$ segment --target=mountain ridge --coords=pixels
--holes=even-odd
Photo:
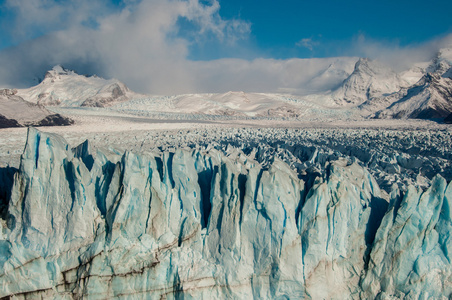
[[[438,119],[443,120],[452,113],[452,49],[442,49],[432,61],[431,64],[427,67],[426,72],[418,82],[393,94],[382,100],[390,103],[389,106],[376,112],[374,118],[404,118],[427,119]]]
[[[390,68],[376,61],[371,60],[367,58],[360,58],[356,64],[353,73],[346,79],[344,81],[341,86],[332,92],[332,97],[335,103],[340,106],[354,106],[362,104],[364,102],[380,96],[398,91],[401,87],[408,86],[408,83]]]
[[[18,90],[18,95],[30,102],[47,106],[55,106],[76,107],[80,106],[99,107],[105,107],[110,106],[116,103],[127,101],[132,97],[136,96],[136,93],[131,92],[125,84],[115,79],[108,80],[95,76],[88,77],[78,74],[74,71],[68,70],[58,64],[51,70],[47,71],[42,82],[35,86],[25,89]]]

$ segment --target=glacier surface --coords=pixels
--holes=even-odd
[[[410,185],[402,189],[394,184],[388,196],[364,165],[343,157],[323,154],[308,148],[305,152],[322,167],[303,173],[281,154],[265,160],[267,149],[232,147],[204,147],[165,149],[148,153],[99,149],[93,152],[88,141],[72,149],[62,137],[30,128],[19,168],[14,177],[1,221],[0,252],[0,297],[13,296],[19,298],[38,297],[102,299],[116,297],[126,299],[141,297],[174,299],[253,298],[281,299],[312,298],[358,299],[367,298],[448,299],[452,296],[451,239],[452,186],[442,175],[434,175],[424,189]]]

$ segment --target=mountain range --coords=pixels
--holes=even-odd
[[[429,66],[424,74],[419,81],[407,88],[404,88],[393,94],[387,97],[394,100],[387,108],[379,111],[374,116],[378,118],[407,118],[430,119],[435,118],[443,119],[449,116],[452,112],[452,49],[445,49],[439,52],[437,56]]]
[[[444,48],[429,62],[416,63],[408,70],[397,72],[390,67],[378,61],[360,57],[352,68],[353,60],[340,58],[311,80],[313,86],[318,85],[320,81],[331,81],[328,86],[334,86],[333,82],[339,78],[346,78],[330,90],[319,93],[301,96],[286,94],[233,92],[214,94],[190,94],[170,96],[143,95],[133,92],[123,83],[115,79],[108,80],[94,76],[83,76],[58,65],[46,73],[45,77],[38,85],[25,89],[17,90],[16,97],[20,97],[31,103],[47,107],[103,107],[137,115],[162,114],[200,116],[204,115],[255,118],[289,118],[302,120],[307,118],[321,120],[325,118],[343,118],[343,116],[358,118],[431,119],[445,122],[452,112],[452,48]]]

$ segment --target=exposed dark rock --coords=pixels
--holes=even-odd
[[[64,117],[59,114],[54,114],[46,117],[35,124],[32,125],[37,126],[66,126],[74,124],[74,122],[71,118]]]
[[[450,114],[444,119],[444,123],[448,124],[452,124],[452,113]]]
[[[12,96],[17,94],[17,89],[0,89],[0,95],[3,96]]]
[[[22,127],[22,125],[17,122],[17,121],[13,119],[9,119],[2,115],[0,115],[0,128],[18,127]]]

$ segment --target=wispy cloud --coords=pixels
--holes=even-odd
[[[26,0],[5,0],[2,9],[14,17],[5,21],[7,24],[3,23],[3,34],[8,34],[16,43],[28,39],[37,37],[49,32],[66,29],[82,25],[89,25],[94,26],[97,21],[104,16],[113,12],[113,6],[108,4],[107,0],[80,0],[76,1],[70,0],[62,0],[58,1],[52,0],[36,0],[32,1]]]
[[[345,54],[350,53],[364,57],[367,57],[381,61],[387,64],[397,71],[403,70],[409,68],[413,63],[420,62],[426,62],[432,59],[439,49],[446,47],[452,47],[452,34],[447,35],[435,38],[427,42],[420,44],[401,46],[398,40],[391,41],[379,40],[374,39],[363,34],[357,34]]]
[[[314,47],[319,45],[319,42],[315,41],[311,38],[304,38],[302,39],[296,43],[296,46],[306,48],[313,52],[314,48]]]

